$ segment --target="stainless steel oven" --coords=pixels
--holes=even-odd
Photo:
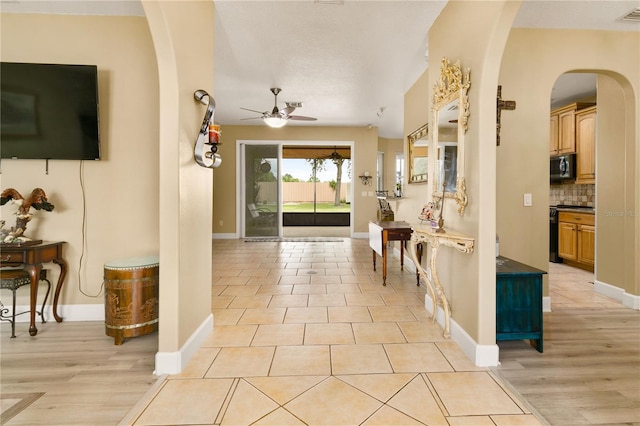
[[[549,226],[549,261],[556,263],[562,263],[563,259],[559,257],[558,250],[558,211],[556,206],[550,206],[549,213],[549,219],[550,217]]]

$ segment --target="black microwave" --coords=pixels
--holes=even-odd
[[[576,154],[566,154],[564,155],[550,156],[550,180],[552,183],[556,183],[568,180],[575,180],[576,176]]]

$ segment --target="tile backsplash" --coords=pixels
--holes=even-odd
[[[577,184],[569,183],[567,184],[555,184],[550,186],[550,194],[549,201],[550,205],[559,205],[563,204],[595,207],[595,184]]]

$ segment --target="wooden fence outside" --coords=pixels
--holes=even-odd
[[[282,182],[283,194],[283,203],[308,202],[313,202],[314,198],[314,182]],[[333,202],[335,198],[335,193],[328,182],[318,182],[315,189],[316,193],[316,202]],[[277,182],[259,182],[259,201],[274,200],[277,198]],[[342,200],[350,201],[350,183],[342,183],[340,195]]]

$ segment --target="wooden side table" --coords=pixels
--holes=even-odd
[[[62,247],[65,242],[45,242],[34,244],[29,242],[21,244],[3,244],[0,248],[1,252],[0,261],[1,266],[12,266],[23,265],[25,271],[29,273],[31,279],[30,294],[30,323],[29,332],[31,336],[35,336],[38,331],[35,323],[37,290],[43,263],[53,262],[60,267],[60,273],[55,290],[53,302],[53,313],[54,317],[57,322],[62,322],[63,318],[58,313],[58,305],[60,293],[67,273],[67,264],[62,255]]]
[[[387,266],[387,243],[390,241],[401,241],[400,245],[401,249],[400,261],[402,271],[404,264],[404,242],[409,241],[411,237],[412,229],[409,223],[402,221],[381,221],[377,222],[369,222],[369,244],[373,251],[373,269],[376,270],[376,254],[380,255],[382,259],[383,286],[386,286]]]
[[[539,351],[543,353],[543,324],[542,301],[542,276],[546,272],[508,258],[500,256],[496,259],[496,340],[521,340],[530,339],[531,345]]]

